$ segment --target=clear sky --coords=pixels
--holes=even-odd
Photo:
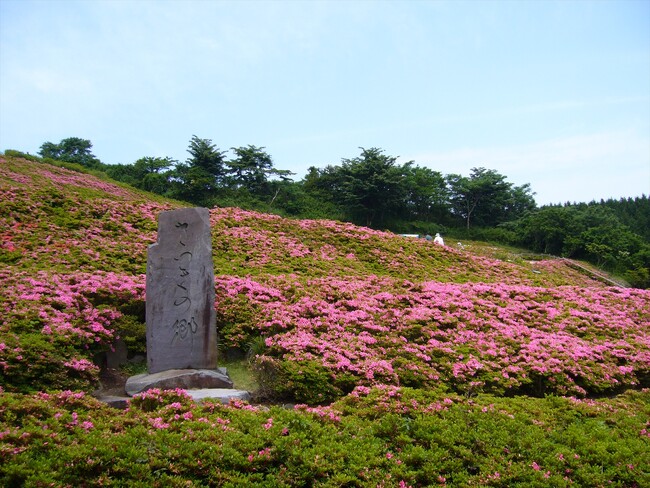
[[[0,150],[15,149],[36,154],[43,142],[79,137],[93,141],[93,154],[106,163],[131,163],[144,156],[168,156],[184,162],[192,135],[212,140],[221,150],[252,144],[265,147],[278,169],[292,170],[300,180],[311,165],[321,168],[360,155],[360,148],[381,147],[388,155],[448,174],[469,174],[472,167],[495,169],[516,185],[530,183],[538,204],[650,195],[650,0],[514,1],[244,1],[0,0]]]

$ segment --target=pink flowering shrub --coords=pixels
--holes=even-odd
[[[173,208],[170,204],[144,200],[142,194],[88,175],[49,165],[33,162],[28,164],[9,158],[0,158],[0,226],[3,230],[0,251],[0,262],[9,263],[22,269],[45,269],[71,272],[97,270],[145,273],[147,246],[156,240],[157,216],[161,211]]]
[[[374,275],[408,279],[412,281],[468,282],[492,282],[512,284],[550,286],[569,284],[592,286],[596,283],[562,263],[548,272],[539,272],[540,264],[526,261],[508,262],[447,247],[434,246],[422,239],[406,239],[395,234],[328,220],[297,220],[233,208],[213,208],[211,212],[215,273],[227,276],[252,277],[262,276],[291,275],[310,277],[363,277]]]
[[[257,329],[266,339],[268,359],[258,359],[264,368],[274,363],[279,392],[294,388],[301,401],[307,401],[296,382],[310,383],[311,402],[331,401],[331,395],[346,393],[357,385],[390,384],[432,388],[441,383],[451,385],[458,391],[543,394],[551,392],[572,395],[600,394],[648,384],[650,359],[650,293],[633,289],[560,287],[551,289],[535,287],[477,283],[457,284],[431,282],[417,283],[376,277],[353,280],[328,278],[307,280],[304,284],[289,277],[282,280],[278,277],[265,285],[239,279],[219,277],[217,307],[222,317],[232,317],[223,340],[232,346],[238,346]],[[247,307],[252,313],[241,313],[241,322],[237,323],[231,307]]]
[[[174,415],[184,411],[191,406],[191,397],[182,389],[169,390],[151,389],[141,393],[137,394],[132,397],[129,404],[130,408],[136,408],[142,411],[147,412],[157,411],[161,409],[169,411],[173,411]]]
[[[86,389],[96,381],[99,369],[92,361],[94,354],[102,350],[106,350],[119,335],[124,317],[122,310],[129,312],[134,303],[144,304],[144,276],[125,276],[106,272],[67,274],[50,274],[43,271],[32,274],[5,269],[0,271],[0,279],[6,287],[0,301],[1,315],[0,322],[0,383],[6,390],[29,391],[37,389],[76,388]]]

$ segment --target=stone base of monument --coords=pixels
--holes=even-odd
[[[226,403],[233,399],[247,401],[253,399],[249,391],[234,389],[232,380],[228,376],[225,368],[219,368],[215,370],[195,369],[175,369],[152,374],[142,374],[133,376],[127,379],[123,389],[128,396],[114,395],[97,395],[98,399],[111,406],[118,408],[126,408],[132,396],[154,388],[163,389],[182,389],[196,401],[211,400]]]
[[[133,376],[127,379],[125,386],[126,393],[131,396],[153,388],[164,389],[174,389],[178,388],[186,390],[222,388],[227,389],[233,389],[233,383],[227,374],[225,368],[220,368],[216,370],[198,369],[173,369],[151,374],[142,374]]]
[[[207,389],[192,389],[184,391],[196,401],[199,402],[206,400],[218,401],[222,403],[228,403],[232,400],[250,401],[252,398],[250,392],[244,390],[240,390],[228,388],[211,388]],[[127,408],[129,402],[132,397],[126,396],[108,395],[110,396],[98,396],[97,398],[104,403],[114,408],[123,409]]]
[[[199,402],[205,400],[214,400],[219,401],[222,403],[227,403],[231,400],[236,400],[249,401],[252,399],[250,392],[244,390],[240,390],[221,388],[216,388],[213,389],[186,390],[186,393],[192,397],[195,401]]]
[[[98,400],[112,407],[120,409],[125,409],[128,407],[128,403],[131,397],[124,396],[110,395],[108,396],[95,396]]]

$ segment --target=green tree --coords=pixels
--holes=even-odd
[[[306,175],[301,182],[306,192],[320,200],[331,202],[340,202],[340,199],[343,187],[343,176],[340,166],[327,165],[325,168],[317,168],[313,166],[309,167]]]
[[[49,158],[61,161],[75,163],[90,168],[97,169],[102,166],[101,161],[93,155],[91,151],[92,145],[91,141],[75,137],[72,137],[61,140],[59,144],[48,142],[43,143],[38,154],[45,158]]]
[[[520,244],[532,250],[567,257],[586,260],[598,266],[622,276],[633,286],[647,288],[650,284],[650,244],[620,221],[615,212],[607,206],[595,204],[562,205],[546,206],[531,212],[516,221],[510,223],[508,227],[515,232]]]
[[[133,164],[124,164],[120,163],[116,164],[107,165],[106,169],[106,173],[109,177],[113,179],[136,187],[138,183],[135,170]]]
[[[171,190],[171,178],[173,173],[169,170],[178,162],[168,157],[161,158],[155,157],[143,157],[136,161],[133,166],[137,180],[136,187],[159,194],[163,195],[167,193]]]
[[[380,227],[386,224],[389,218],[402,213],[405,203],[406,190],[405,179],[402,167],[396,164],[396,158],[383,154],[383,150],[376,148],[362,149],[361,155],[355,158],[342,160],[342,165],[340,169],[341,183],[340,193],[345,210],[351,217],[353,222],[370,227]]]
[[[341,209],[339,205],[327,198],[324,198],[317,193],[307,191],[303,182],[283,181],[274,181],[273,184],[279,186],[273,193],[278,195],[272,203],[274,208],[280,209],[289,216],[299,217],[305,219],[322,219],[345,220],[345,216],[341,213]]]
[[[410,220],[443,224],[448,223],[450,214],[448,204],[449,193],[444,176],[439,172],[423,167],[417,166],[410,162],[403,166],[405,178],[406,202],[406,217]]]
[[[582,229],[577,228],[577,211],[574,207],[546,206],[525,216],[517,221],[513,222],[511,227],[517,234],[521,244],[534,251],[555,255],[561,255],[565,253],[565,242],[578,236]]]
[[[299,182],[305,195],[304,204],[304,215],[308,218],[335,218],[341,220],[348,218],[345,214],[344,207],[341,200],[343,185],[343,177],[340,166],[327,165],[326,167],[320,169],[313,166],[309,167],[307,173],[303,179]],[[329,216],[323,214],[323,211],[329,212]]]
[[[117,164],[105,166],[105,171],[111,178],[131,185],[137,188],[163,195],[171,194],[173,183],[174,172],[171,168],[176,164],[176,161],[168,157],[161,158],[155,157],[144,157],[131,164]]]
[[[513,221],[523,216],[537,208],[534,198],[534,194],[529,183],[523,184],[525,185],[511,187],[510,196],[505,207],[505,221]]]
[[[513,189],[513,185],[506,181],[506,177],[493,170],[482,168],[472,168],[469,178],[455,174],[447,175],[447,182],[449,186],[452,211],[464,220],[467,230],[473,224],[478,226],[493,227],[514,218],[535,207],[534,201],[528,184]]]
[[[173,176],[175,188],[172,196],[199,205],[208,205],[210,201],[216,197],[219,191],[223,189],[226,175],[225,160],[225,152],[220,151],[209,139],[201,139],[194,135],[191,140],[188,149],[190,156],[184,164],[178,164]]]
[[[287,170],[279,170],[274,167],[272,157],[265,151],[263,147],[257,147],[253,145],[249,145],[245,147],[231,148],[236,157],[226,163],[229,168],[227,170],[229,186],[239,189],[244,189],[254,196],[259,199],[269,196],[276,197],[283,186],[272,180],[273,177],[278,177],[280,181],[289,181],[290,177],[293,173]]]
[[[252,193],[260,195],[268,193],[268,175],[273,171],[273,162],[271,156],[262,148],[251,145],[245,147],[231,148],[235,155],[235,159],[230,160],[226,163],[229,168],[227,171],[229,178],[229,184],[237,188],[243,188]]]
[[[645,194],[640,197],[631,198],[622,198],[618,200],[610,199],[606,201],[595,202],[591,202],[589,206],[604,206],[611,209],[622,223],[629,227],[633,232],[643,237],[646,241],[650,243],[650,199]]]

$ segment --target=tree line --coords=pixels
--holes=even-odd
[[[201,206],[235,206],[301,218],[326,218],[352,222],[359,225],[405,233],[432,234],[439,231],[458,238],[474,238],[521,246],[536,252],[587,260],[628,280],[633,286],[650,287],[650,202],[647,196],[587,203],[569,203],[537,207],[530,184],[516,186],[496,171],[481,167],[473,168],[468,176],[442,173],[409,161],[402,164],[379,148],[361,148],[358,156],[322,168],[310,167],[302,180],[294,181],[290,171],[276,168],[272,158],[264,148],[251,145],[222,151],[209,139],[198,138],[195,134],[189,142],[187,160],[180,162],[168,157],[143,157],[131,164],[104,164],[91,153],[92,142],[78,138],[67,138],[56,144],[46,141],[38,151],[42,157],[79,164],[141,189]]]
[[[291,171],[275,168],[272,158],[262,146],[231,147],[232,156],[216,147],[211,140],[193,136],[188,147],[189,156],[183,163],[168,157],[144,157],[131,164],[104,164],[92,154],[90,141],[77,138],[63,139],[60,144],[44,143],[39,153],[42,157],[75,163],[107,173],[111,178],[154,193],[208,207],[236,203],[240,206],[279,212],[292,216],[334,218],[373,228],[396,229],[414,223],[434,225],[441,229],[448,227],[488,227],[514,220],[536,207],[530,185],[515,186],[495,170],[474,167],[469,176],[454,174],[447,175],[416,164],[412,161],[402,164],[379,148],[361,149],[360,156],[342,160],[341,165],[329,165],[322,169],[310,167],[306,176],[300,181],[293,181]]]

